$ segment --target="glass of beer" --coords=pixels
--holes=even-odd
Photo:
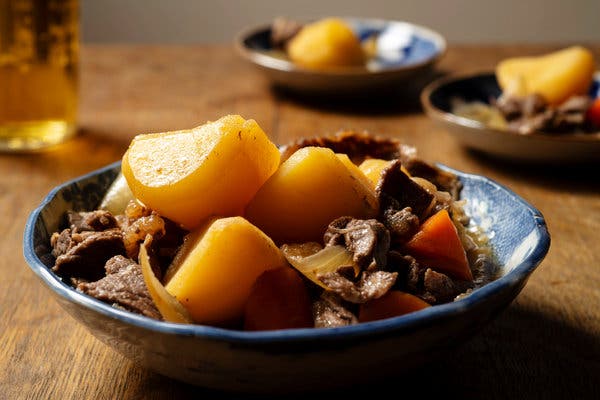
[[[65,141],[76,133],[76,123],[78,99],[79,8],[78,0],[0,0],[0,151],[30,151],[42,149]]]

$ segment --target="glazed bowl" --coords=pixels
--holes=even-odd
[[[49,253],[50,236],[59,226],[66,210],[94,210],[109,186],[120,171],[120,163],[115,163],[63,184],[52,190],[30,214],[24,232],[24,255],[31,269],[67,313],[84,326],[97,338],[141,366],[178,380],[208,388],[251,393],[284,393],[332,389],[353,382],[367,382],[417,367],[464,343],[510,304],[521,291],[548,251],[551,240],[544,219],[539,211],[507,188],[485,177],[468,174],[441,166],[457,174],[464,186],[461,197],[467,200],[466,209],[475,224],[485,227],[500,268],[500,277],[461,299],[394,318],[334,328],[274,330],[270,331],[242,331],[206,326],[163,322],[118,309],[75,290],[51,271],[53,260]]]
[[[477,121],[454,114],[452,110],[452,103],[456,98],[467,102],[476,101],[489,104],[491,99],[500,97],[501,90],[493,72],[486,71],[467,75],[447,76],[434,81],[425,87],[420,96],[420,100],[425,113],[440,127],[448,132],[460,143],[466,147],[496,158],[511,161],[530,163],[559,164],[600,163],[600,132],[592,133],[574,133],[556,134],[537,132],[526,135],[487,126]],[[588,93],[594,98],[600,96],[600,74],[597,73]]]
[[[259,69],[274,85],[299,92],[329,94],[346,94],[387,88],[425,76],[446,53],[447,42],[441,34],[430,28],[405,21],[350,17],[344,17],[343,20],[347,22],[360,40],[366,40],[370,35],[393,31],[399,32],[397,53],[379,52],[363,67],[348,67],[326,70],[306,69],[295,64],[288,59],[274,54],[270,41],[271,25],[267,24],[250,27],[237,34],[234,41],[235,48],[240,57]]]

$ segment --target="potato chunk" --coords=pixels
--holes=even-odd
[[[283,255],[270,238],[242,217],[232,217],[213,219],[206,226],[193,231],[186,237],[183,247],[167,272],[165,279],[165,288],[172,295],[187,309],[193,320],[197,323],[213,325],[225,325],[242,318],[245,305],[255,281],[264,271],[280,267],[289,267]]]
[[[524,96],[536,93],[541,95],[546,101],[552,105],[560,104],[572,96],[586,93],[592,81],[595,68],[593,55],[590,51],[580,46],[573,46],[555,52],[535,57],[517,57],[505,59],[497,65],[496,74],[499,84],[503,91],[518,96]]]
[[[321,147],[305,147],[298,150],[289,157],[261,188],[246,209],[246,218],[262,230],[278,244],[315,241],[320,242],[329,223],[338,217],[347,215],[362,218],[374,217],[378,210],[378,201],[373,187],[366,176],[350,161],[346,155],[336,154],[330,149]]]
[[[135,197],[148,207],[189,229],[198,228],[209,216],[227,216],[240,215],[258,189],[279,166],[280,152],[254,120],[244,120],[240,115],[228,115],[216,121],[207,123],[190,130],[138,135],[132,141],[122,160],[122,171]]]
[[[335,67],[362,65],[365,61],[365,55],[359,40],[346,22],[338,18],[327,18],[305,25],[290,41],[287,50],[289,58],[295,63],[305,67],[315,69]]]

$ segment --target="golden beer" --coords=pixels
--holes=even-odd
[[[78,98],[79,9],[78,0],[0,0],[0,151],[24,151],[40,149],[62,142],[75,134]]]

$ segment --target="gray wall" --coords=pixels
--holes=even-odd
[[[84,42],[183,43],[226,43],[232,40],[236,32],[249,25],[268,22],[278,15],[297,17],[315,17],[337,15],[375,17],[404,20],[428,26],[444,34],[449,41],[456,43],[523,42],[536,43],[585,42],[600,41],[600,0],[397,0],[292,0],[106,0],[80,0],[82,11],[82,33]]]

